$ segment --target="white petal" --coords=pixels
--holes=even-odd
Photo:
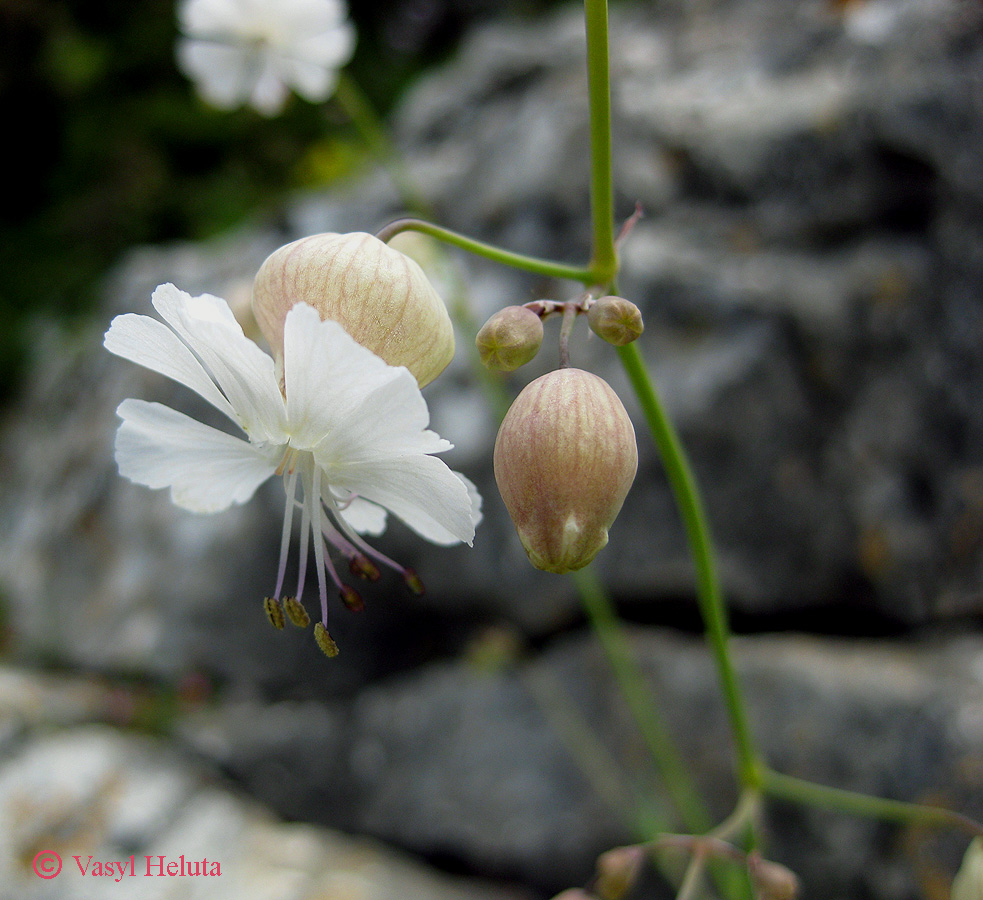
[[[453,446],[428,429],[429,411],[414,377],[404,367],[393,367],[352,339],[336,321],[321,321],[316,311],[306,304],[297,304],[287,314],[284,332],[284,369],[291,445],[300,449],[314,449],[319,462],[331,478],[333,466],[416,453],[439,453]]]
[[[104,338],[104,345],[110,352],[171,378],[195,391],[236,422],[238,418],[228,401],[222,394],[200,363],[183,342],[166,325],[151,317],[134,314],[124,314],[114,318]]]
[[[284,443],[285,408],[275,373],[273,359],[245,336],[225,300],[209,295],[193,297],[170,284],[158,286],[153,295],[153,304],[165,320],[201,359],[235,410],[241,426],[253,441]]]
[[[278,59],[271,59],[266,54],[261,60],[257,59],[249,100],[250,104],[258,111],[265,116],[272,117],[280,112],[287,100],[288,90],[279,72],[280,65]]]
[[[178,18],[181,30],[186,34],[193,36],[209,37],[228,32],[243,20],[239,3],[234,0],[183,0],[178,9]]]
[[[325,101],[334,93],[338,80],[338,74],[336,69],[304,60],[282,58],[277,61],[276,68],[279,75],[278,84],[289,83],[297,94],[309,102],[316,103]]]
[[[412,516],[404,513],[403,520],[420,535],[433,543],[444,546],[448,546],[459,543],[461,539],[454,535],[438,522],[428,515],[420,516]],[[452,473],[463,482],[468,491],[468,497],[471,504],[471,516],[474,529],[483,519],[482,510],[483,501],[476,487],[469,479],[457,472]]]
[[[472,499],[465,481],[451,470],[437,457],[426,455],[412,455],[404,457],[351,466],[342,473],[332,473],[332,486],[341,488],[383,506],[404,521],[425,538],[441,544],[459,542],[472,543],[476,521],[472,511]]]
[[[259,485],[274,473],[279,457],[279,448],[261,449],[243,440],[224,433],[160,404],[131,399],[123,402],[116,412],[123,420],[116,437],[116,459],[122,475],[139,484],[156,489],[169,487],[174,504],[195,512],[212,513],[250,499]]]
[[[204,99],[219,109],[230,110],[247,103],[252,90],[255,70],[255,53],[237,45],[228,45],[193,39],[180,39],[177,44],[176,53],[178,65],[182,72],[193,81]]]
[[[339,504],[339,513],[342,517],[357,533],[375,536],[381,535],[385,530],[387,522],[387,514],[384,508],[360,498],[355,498],[346,505]]]
[[[286,405],[292,445],[300,449],[310,449],[324,440],[325,436],[342,431],[352,426],[355,414],[369,394],[378,389],[384,392],[400,374],[400,370],[390,366],[372,352],[355,342],[338,323],[330,320],[322,322],[316,310],[303,302],[292,307],[286,316],[284,328],[284,374],[286,389]]]

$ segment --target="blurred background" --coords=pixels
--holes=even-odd
[[[543,898],[589,882],[599,852],[641,837],[668,805],[645,746],[570,581],[531,569],[498,498],[490,468],[498,401],[555,364],[555,321],[535,362],[491,384],[476,371],[468,331],[502,305],[575,294],[575,287],[516,273],[423,241],[407,242],[454,309],[461,330],[456,361],[426,392],[435,429],[456,444],[447,461],[480,485],[487,513],[473,548],[433,549],[394,523],[379,548],[418,570],[428,591],[417,599],[395,578],[365,588],[365,612],[333,611],[339,658],[326,661],[306,632],[273,632],[261,610],[275,573],[283,497],[275,483],[242,508],[198,518],[119,478],[111,455],[118,402],[133,395],[203,414],[188,392],[108,355],[100,344],[112,315],[150,311],[150,292],[163,281],[225,297],[247,316],[251,278],[266,255],[282,243],[318,231],[374,231],[406,210],[406,201],[339,105],[291,101],[278,118],[208,109],[175,67],[173,4],[0,1],[0,95],[12,161],[0,224],[0,367],[3,413],[0,447],[0,898],[100,898],[117,886],[81,874],[70,857],[137,860],[127,896]],[[617,215],[645,212],[623,249],[622,292],[644,310],[642,349],[689,451],[710,512],[736,631],[735,653],[764,755],[779,771],[898,799],[942,802],[980,819],[983,809],[983,12],[973,0],[670,0],[611,3]],[[347,70],[387,123],[413,183],[440,223],[521,252],[580,263],[589,253],[583,27],[578,3],[410,0],[353,5],[359,45]],[[686,545],[652,444],[639,427],[640,475],[594,569],[613,596],[650,692],[664,711],[716,818],[735,800],[729,735],[697,617]],[[799,872],[807,898],[944,898],[966,842],[775,804],[767,808],[766,854]],[[641,422],[613,351],[577,329],[573,363],[605,376]],[[220,860],[221,877],[160,879],[141,874],[145,855]],[[38,878],[32,865],[41,851],[68,861],[57,878]],[[630,897],[673,896],[653,872]]]

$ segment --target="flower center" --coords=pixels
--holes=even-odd
[[[275,593],[264,600],[267,615],[276,628],[282,628],[285,621],[280,606],[292,536],[294,509],[301,511],[296,595],[282,598],[291,623],[302,627],[310,623],[301,603],[306,578],[309,547],[313,543],[321,612],[318,646],[337,649],[327,631],[328,605],[328,579],[333,582],[344,605],[352,611],[362,610],[364,603],[358,591],[342,581],[331,558],[331,547],[347,559],[351,575],[371,581],[381,578],[377,562],[397,571],[415,594],[423,594],[423,586],[414,570],[401,565],[370,546],[345,519],[344,510],[359,497],[352,495],[339,498],[324,480],[324,474],[311,452],[291,448],[288,443],[275,473],[283,478],[286,498]],[[297,498],[298,484],[302,493],[301,499]]]

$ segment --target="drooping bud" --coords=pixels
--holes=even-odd
[[[559,574],[586,566],[608,542],[608,530],[620,510],[637,470],[637,446],[631,421],[619,398],[603,379],[577,368],[562,368],[534,380],[518,396],[503,420],[494,448],[494,467],[497,484],[522,543],[534,567]]]
[[[279,248],[265,260],[255,278],[252,303],[256,321],[277,358],[282,357],[284,319],[291,306],[302,301],[316,308],[322,319],[337,320],[354,339],[393,366],[407,366],[421,387],[434,379],[447,366],[454,354],[454,332],[446,307],[416,262],[367,233],[342,234],[326,233],[303,238]]]
[[[542,345],[544,330],[541,318],[534,311],[522,306],[508,306],[493,314],[479,331],[476,337],[476,344],[482,363],[490,368],[506,372],[511,372],[533,359]]]
[[[264,600],[264,609],[271,625],[278,630],[282,630],[285,624],[284,613],[277,599],[273,597],[266,597]]]
[[[602,339],[616,346],[623,346],[634,341],[643,333],[644,327],[640,310],[635,304],[623,298],[615,296],[607,296],[597,299],[588,310],[588,325]]]
[[[798,878],[793,872],[783,865],[764,859],[758,853],[751,853],[748,857],[748,870],[757,900],[795,900],[799,892]]]
[[[597,879],[595,888],[600,900],[622,900],[635,884],[642,870],[645,860],[645,850],[640,844],[615,848],[605,852],[597,860]]]
[[[292,624],[299,628],[306,628],[310,623],[310,617],[303,605],[295,598],[295,597],[290,596],[283,598],[283,606],[287,616]]]

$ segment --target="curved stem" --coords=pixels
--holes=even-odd
[[[706,636],[716,664],[724,701],[735,741],[741,783],[746,789],[760,786],[761,767],[754,744],[742,694],[729,652],[729,626],[708,522],[697,485],[681,444],[657,394],[636,345],[632,344],[618,348],[619,356],[642,408],[647,423],[660,453],[685,528],[695,565],[697,598],[706,629]]]
[[[395,235],[405,231],[416,231],[473,254],[510,267],[550,277],[573,280],[589,285],[598,282],[592,267],[569,265],[516,253],[467,237],[444,227],[417,218],[402,218],[389,223],[375,235],[384,242],[391,240]]]
[[[983,837],[983,825],[961,814],[944,808],[875,797],[847,790],[822,785],[779,773],[764,767],[760,772],[762,792],[777,799],[833,810],[857,816],[871,818],[903,824],[912,824],[943,828],[955,828]]]
[[[588,567],[573,573],[586,613],[612,668],[613,673],[649,751],[664,781],[666,789],[687,829],[704,833],[709,827],[709,816],[669,731],[659,712],[657,704],[635,658],[617,617],[611,599],[592,569]]]

